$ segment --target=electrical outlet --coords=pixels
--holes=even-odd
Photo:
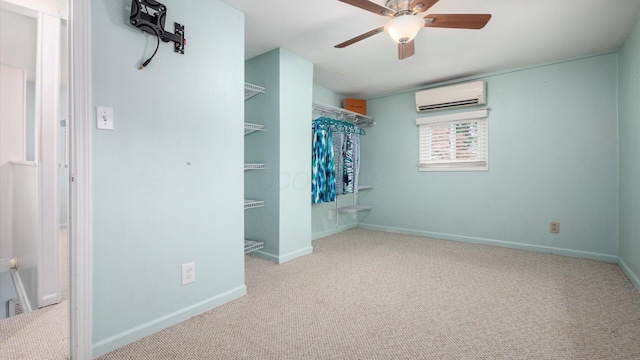
[[[182,264],[182,285],[185,285],[191,283],[195,281],[195,262],[191,262],[191,263]]]
[[[328,218],[330,221],[333,217],[333,210],[329,210],[328,213]]]
[[[550,222],[550,232],[553,233],[559,233],[560,227],[560,223],[558,222]]]

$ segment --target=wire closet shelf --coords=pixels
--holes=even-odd
[[[244,240],[244,254],[246,254],[264,247],[264,242],[255,241],[251,240]]]
[[[318,112],[321,116],[325,116],[330,115],[335,116],[337,120],[349,122],[359,127],[370,127],[375,126],[375,119],[369,116],[341,108],[329,105],[314,101],[312,107],[313,111]]]
[[[261,93],[265,93],[265,88],[263,87],[248,83],[245,82],[244,85],[245,92],[244,93],[244,99],[245,101]]]

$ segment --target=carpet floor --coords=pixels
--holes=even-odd
[[[102,356],[100,360],[133,359],[529,359],[640,359],[640,295],[616,264],[539,253],[358,229],[313,241],[314,253],[281,265],[250,256],[246,256],[246,280],[248,295]]]
[[[102,356],[100,360],[133,359],[640,359],[640,295],[617,265],[590,260],[357,229],[314,241],[314,253],[281,265],[250,256],[245,257],[248,295]],[[67,303],[58,304],[0,322],[0,359],[68,359]]]
[[[60,232],[60,259],[61,299],[60,303],[42,308],[23,314],[5,319],[0,321],[0,359],[23,360],[52,360],[69,359],[69,345],[68,286],[68,232],[63,228]]]

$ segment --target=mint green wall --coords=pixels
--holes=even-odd
[[[311,230],[313,239],[319,238],[340,232],[357,226],[358,222],[358,218],[354,219],[352,214],[339,214],[338,224],[336,227],[336,215],[335,210],[336,206],[336,202],[313,204],[309,201],[312,211],[312,223]],[[337,107],[342,107],[343,96],[314,83],[313,90],[313,100],[321,103]],[[353,195],[341,195],[337,197],[338,207],[344,207],[353,205]],[[322,114],[318,112],[313,112],[313,119],[319,118]],[[357,215],[362,218],[367,213],[361,213]],[[331,217],[328,216],[331,211]]]
[[[152,53],[156,44],[155,39],[128,25],[128,2],[105,0],[92,1],[93,104],[114,108],[115,127],[113,131],[93,130],[93,329],[94,355],[100,355],[245,294],[243,243],[243,140],[244,18],[242,13],[217,0],[162,1],[168,7],[167,29],[173,31],[173,21],[183,23],[189,42],[183,55],[173,53],[173,45],[161,42],[157,55],[146,69],[138,71],[138,65]],[[181,286],[181,264],[195,261],[196,282]],[[212,24],[226,31],[212,31]]]
[[[622,267],[638,289],[640,289],[640,224],[638,220],[640,213],[640,143],[637,138],[640,132],[640,23],[639,21],[624,43],[620,51],[619,60],[619,131],[620,153],[619,164],[620,169],[619,180],[619,211],[620,233],[618,254],[620,258]]]
[[[280,262],[304,255],[312,252],[310,231],[311,225],[310,193],[311,185],[311,129],[313,82],[313,64],[281,48],[280,53],[280,212]]]
[[[414,119],[430,115],[416,113],[414,92],[368,100],[368,112],[377,119],[377,125],[362,140],[361,182],[377,185],[362,202],[375,207],[361,223],[363,227],[424,235],[439,238],[505,246],[616,261],[618,229],[617,216],[617,55],[613,53],[484,77],[488,83],[489,129],[489,172],[418,172],[418,132]],[[550,234],[549,221],[560,221],[560,234]]]
[[[319,85],[314,83],[313,86],[313,101],[316,101],[325,104],[337,107],[342,107],[342,103],[345,96],[332,91]],[[318,113],[314,113],[314,119],[321,115]]]
[[[246,81],[266,88],[267,92],[247,101],[245,117],[246,121],[266,125],[266,132],[248,135],[245,140],[246,162],[265,162],[267,170],[247,171],[245,183],[245,198],[265,200],[265,207],[246,210],[245,233],[247,238],[266,242],[264,248],[254,253],[275,262],[281,263],[312,252],[310,231],[311,226],[310,191],[311,151],[311,132],[310,125],[312,94],[313,64],[283,49],[276,49],[246,62]]]

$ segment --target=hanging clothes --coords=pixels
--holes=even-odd
[[[358,193],[360,163],[360,136],[365,134],[364,130],[355,126],[354,124],[328,118],[323,116],[313,121],[312,179],[312,203],[319,203],[336,201],[336,195]]]
[[[343,161],[342,176],[341,178],[342,182],[342,190],[341,194],[349,194],[358,192],[359,175],[360,165],[360,133],[354,130],[349,130],[344,136],[342,152]]]
[[[343,190],[342,194],[348,194],[353,193],[354,185],[354,142],[354,133],[350,132],[344,135],[343,152],[343,169],[342,174]]]
[[[353,170],[353,193],[357,193],[358,191],[359,180],[360,160],[360,133],[354,133],[353,159],[354,163]]]
[[[336,200],[336,189],[335,170],[332,135],[329,127],[323,125],[321,121],[316,120],[314,123],[313,132],[312,170],[312,203],[332,202]]]
[[[332,134],[332,138],[334,161],[335,170],[336,190],[336,194],[343,194],[343,183],[342,179],[343,163],[343,154],[344,132],[334,132]]]

